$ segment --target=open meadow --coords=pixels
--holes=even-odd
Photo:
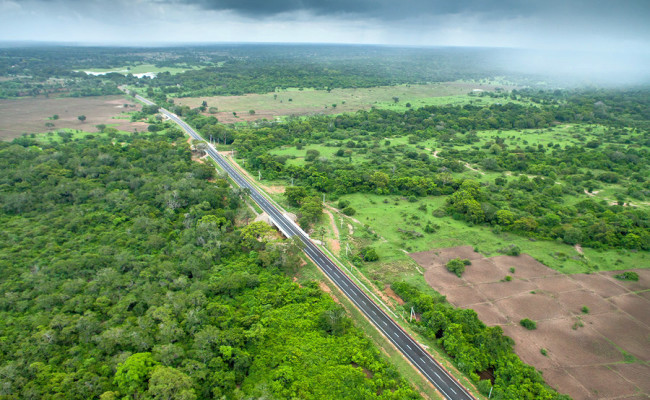
[[[485,104],[509,101],[505,99],[495,99],[488,97],[477,97],[482,91],[494,91],[498,86],[485,83],[447,82],[422,85],[403,85],[368,88],[334,89],[330,91],[309,89],[284,90],[265,94],[249,94],[241,96],[231,96],[174,98],[175,104],[184,105],[194,108],[201,106],[202,102],[206,101],[209,107],[216,107],[217,111],[213,114],[223,123],[231,123],[264,119],[273,120],[277,117],[343,113],[369,109],[373,107],[404,111],[409,103],[410,107],[419,107],[427,105],[452,104],[463,104],[474,102]],[[254,114],[249,113],[253,110]]]

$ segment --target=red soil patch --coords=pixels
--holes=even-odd
[[[497,266],[491,259],[484,258],[473,260],[471,265],[467,266],[465,271],[463,274],[463,278],[471,282],[476,283],[494,282],[502,280],[506,275],[510,274],[507,268]]]
[[[396,301],[399,305],[403,305],[405,304],[404,300],[399,297],[392,289],[390,286],[386,286],[384,289],[385,295]]]
[[[650,301],[650,291],[646,291],[644,292],[638,293],[639,296],[644,298],[649,301]]]
[[[544,294],[539,294],[532,295],[528,293],[524,293],[500,300],[494,303],[504,314],[510,316],[515,322],[525,318],[529,318],[537,321],[557,317],[568,317],[569,313],[554,299]]]
[[[508,282],[501,282],[482,284],[476,285],[476,288],[482,292],[487,297],[492,300],[495,300],[505,298],[519,294],[528,293],[536,289],[536,286],[532,283],[527,281],[514,279],[516,280]]]
[[[483,294],[478,291],[473,287],[467,286],[457,286],[453,287],[450,287],[445,290],[445,294],[449,302],[457,306],[463,307],[465,308],[470,305],[474,304],[487,302],[488,300]]]
[[[558,293],[578,290],[583,288],[581,285],[565,276],[550,276],[532,280],[540,289],[546,292]],[[517,276],[516,274],[513,275]]]
[[[18,137],[24,133],[38,133],[65,128],[85,130],[93,132],[97,131],[95,125],[102,124],[110,125],[117,124],[116,129],[127,131],[146,131],[148,124],[139,122],[133,123],[126,119],[114,119],[124,111],[131,111],[140,110],[140,106],[121,96],[93,96],[80,98],[46,98],[42,97],[11,100],[0,100],[0,140],[8,140]],[[84,123],[78,120],[78,115],[85,115],[87,119]],[[54,128],[48,128],[44,125],[49,122],[54,124]],[[59,120],[49,120],[55,114],[59,115]],[[124,104],[134,105],[125,108]]]
[[[589,323],[591,327],[620,347],[638,358],[645,361],[650,361],[650,346],[648,340],[648,329],[633,320],[626,315],[620,312],[615,312],[594,316],[589,315],[584,317],[584,320]]]
[[[485,324],[492,325],[500,325],[508,323],[509,319],[504,315],[495,307],[490,303],[481,303],[479,304],[474,304],[470,307],[477,313],[479,317]]]
[[[608,300],[625,312],[629,314],[639,322],[646,325],[646,327],[650,327],[650,311],[649,304],[647,300],[635,294],[629,294],[611,298]],[[648,343],[649,347],[650,343]]]
[[[469,246],[411,254],[412,258],[426,269],[425,278],[430,285],[448,298],[451,304],[474,309],[485,324],[501,326],[505,333],[515,340],[515,350],[522,360],[541,370],[547,382],[552,386],[576,399],[636,398],[641,392],[648,399],[650,380],[650,310],[650,270],[635,270],[639,275],[639,282],[624,282],[615,280],[612,276],[621,271],[590,274],[561,275],[526,255],[517,257],[501,256],[490,258],[475,258],[460,279],[448,271],[443,263],[454,257],[470,258]],[[537,321],[537,330],[530,331],[518,325],[521,318],[530,318]],[[626,364],[625,351],[645,363]],[[498,281],[506,275],[513,276],[513,281]],[[581,312],[584,306],[589,307],[588,315]],[[547,349],[547,357],[540,353],[541,348]],[[516,268],[514,274],[509,271],[510,267]]]
[[[584,306],[588,307],[590,315],[599,314],[615,311],[615,307],[607,301],[593,292],[585,290],[578,290],[580,291],[566,292],[561,293],[556,296],[557,301],[565,307],[570,312],[577,315],[583,315],[582,308]]]
[[[540,348],[548,349],[548,358],[562,366],[571,366],[597,364],[614,363],[623,361],[623,355],[608,341],[604,338],[588,324],[575,330],[571,327],[576,318],[563,318],[539,322],[537,330],[526,332],[534,337]],[[523,327],[518,327],[524,331]]]
[[[512,256],[498,256],[489,258],[499,267],[507,269],[511,267],[515,267],[515,271],[514,275],[519,278],[531,278],[542,277],[552,275],[559,275],[559,272],[553,270],[526,254],[522,254],[516,257]]]
[[[562,367],[558,369],[544,369],[543,372],[544,379],[548,382],[552,382],[551,386],[561,393],[569,395],[574,400],[587,400],[592,398],[586,388],[577,380],[572,376],[566,372]]]
[[[635,387],[631,385],[618,374],[606,366],[585,366],[579,367],[567,368],[568,372],[578,380],[582,382],[590,382],[586,389],[590,392],[591,398],[616,398],[624,396],[628,396],[636,394]]]
[[[580,282],[582,286],[593,291],[606,298],[623,294],[627,292],[625,288],[619,285],[601,274],[584,274],[580,276]]]
[[[646,393],[650,393],[650,365],[646,365],[636,363],[632,364],[621,364],[611,367],[616,371],[625,378],[630,381],[634,384],[642,391]]]
[[[464,281],[460,278],[446,270],[444,266],[440,265],[434,268],[430,267],[425,271],[424,277],[428,284],[435,288],[447,288],[464,284]]]

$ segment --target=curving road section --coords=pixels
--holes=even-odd
[[[207,153],[231,178],[239,187],[249,189],[252,198],[270,217],[276,226],[288,237],[297,236],[304,244],[304,251],[319,267],[364,314],[447,399],[461,400],[474,399],[445,369],[373,301],[329,258],[313,243],[307,234],[292,221],[284,215],[234,168],[216,150],[212,145],[208,144]],[[160,112],[172,120],[188,133],[193,139],[205,140],[179,117],[161,107]],[[136,94],[137,99],[149,105],[154,105],[154,103]]]

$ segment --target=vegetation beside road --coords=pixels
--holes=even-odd
[[[182,393],[185,399],[250,396],[262,397],[415,399],[419,397],[362,333],[352,326],[344,311],[312,282],[295,283],[286,275],[300,268],[299,248],[277,238],[264,223],[241,224],[246,212],[239,194],[210,165],[192,162],[186,140],[159,135],[119,135],[44,143],[28,138],[12,143],[0,142],[0,222],[3,227],[0,248],[0,291],[4,294],[0,300],[0,364],[4,393],[17,398],[63,396],[68,399],[143,397]]]

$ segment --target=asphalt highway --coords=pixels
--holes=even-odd
[[[257,188],[252,185],[227,161],[216,150],[212,145],[208,144],[207,153],[231,178],[239,187],[249,189],[252,198],[269,216],[275,225],[288,237],[297,236],[304,244],[304,251],[319,267],[365,315],[404,355],[447,399],[475,399],[458,382],[447,373],[431,355],[427,352],[390,317],[328,257],[312,242],[308,235],[291,220],[284,215],[266,198],[260,194]],[[161,108],[160,111],[187,132],[194,139],[203,140],[200,135],[176,115],[166,110]],[[134,96],[139,100],[150,105],[154,103],[140,96]]]

